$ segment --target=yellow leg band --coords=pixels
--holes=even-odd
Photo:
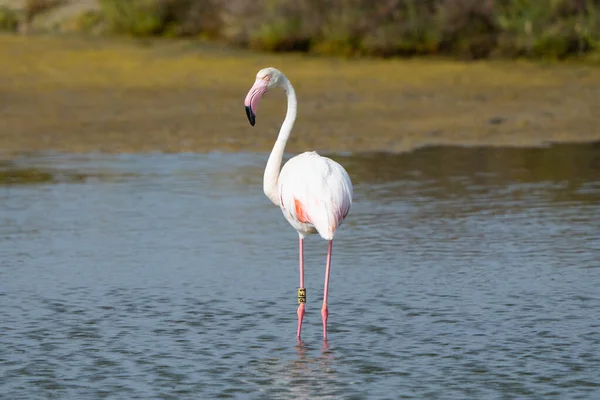
[[[298,291],[298,303],[306,303],[306,289],[304,288],[299,288]]]

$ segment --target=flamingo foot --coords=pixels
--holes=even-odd
[[[323,327],[323,337],[326,342],[327,339],[327,326],[328,312],[328,308],[326,303],[324,303],[322,307],[321,313],[322,317]]]
[[[303,303],[301,303],[298,308],[297,313],[298,317],[298,321],[297,338],[300,339],[301,335],[301,331],[303,318],[305,311],[305,304]]]

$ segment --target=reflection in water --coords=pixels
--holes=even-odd
[[[295,343],[297,266],[296,234],[262,194],[261,178],[267,156],[250,154],[77,156],[22,157],[9,168],[40,171],[53,179],[0,185],[0,397],[7,398],[307,398],[595,398],[600,396],[600,325],[596,316],[600,313],[600,239],[597,222],[600,216],[600,147],[597,143],[532,149],[430,147],[402,155],[380,154],[334,156],[346,166],[355,184],[355,204],[335,243],[330,296],[330,340],[325,346],[321,339],[320,306],[326,247],[323,241],[313,237],[306,242],[306,284],[308,297],[304,343]]]
[[[345,391],[346,386],[341,379],[335,367],[335,359],[331,351],[323,351],[319,352],[316,348],[305,343],[299,343],[295,348],[297,357],[286,360],[270,360],[273,362],[265,362],[262,366],[264,376],[269,376],[273,378],[269,384],[270,388],[269,393],[279,394],[284,398],[311,399],[316,397],[326,398],[338,396]]]
[[[562,181],[587,182],[597,179],[597,173],[600,168],[600,142],[588,144],[565,144],[539,148],[449,147],[426,147],[410,153],[399,155],[384,153],[375,153],[366,155],[339,157],[352,173],[353,180],[357,182],[378,183],[393,182],[401,179],[422,181],[432,179],[445,183],[450,182],[458,177],[469,177],[476,180],[479,184],[496,185],[513,182],[532,183],[547,181]]]

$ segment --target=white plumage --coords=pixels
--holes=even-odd
[[[318,232],[323,239],[330,240],[334,238],[337,227],[341,225],[349,211],[352,204],[353,187],[350,178],[342,166],[329,158],[321,156],[315,152],[306,152],[290,159],[281,170],[278,182],[278,190],[280,201],[280,207],[286,219],[298,232],[302,236]]]

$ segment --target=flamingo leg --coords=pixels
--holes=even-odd
[[[326,264],[326,268],[324,288],[324,292],[323,303],[321,312],[323,325],[323,337],[326,342],[327,339],[327,327],[328,309],[327,305],[328,293],[329,280],[330,272],[331,261],[332,251],[332,239],[328,243],[328,251]]]
[[[300,235],[299,240],[299,255],[300,277],[300,288],[304,289],[304,264],[303,243],[303,239]],[[300,341],[301,334],[301,330],[303,318],[305,311],[305,303],[300,303],[297,311],[298,319],[297,337]]]

